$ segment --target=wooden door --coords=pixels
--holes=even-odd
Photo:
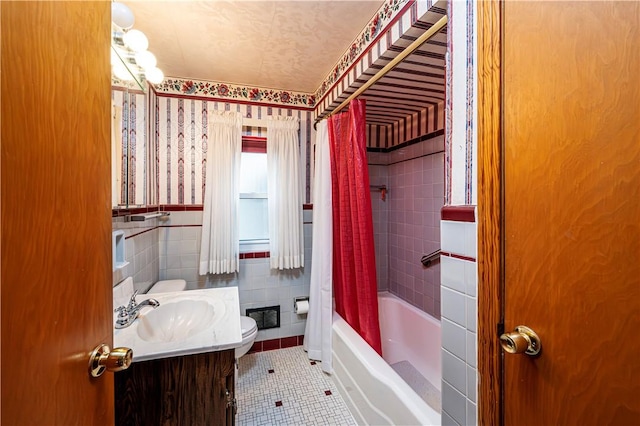
[[[504,168],[505,330],[524,324],[540,334],[543,352],[537,357],[504,354],[504,419],[506,425],[640,425],[640,213],[640,2],[506,2],[504,6],[503,107]]]
[[[110,149],[110,79],[109,58],[110,36],[110,2],[4,2],[0,3],[1,35],[1,279],[1,421],[7,425],[66,425],[113,424],[113,377],[109,372],[98,379],[90,379],[88,372],[88,353],[99,343],[112,344]]]

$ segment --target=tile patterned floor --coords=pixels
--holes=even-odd
[[[237,426],[270,425],[357,425],[330,377],[322,372],[320,362],[310,362],[301,345],[291,348],[248,354],[240,358],[238,379],[236,385],[236,392],[238,407],[236,422]]]

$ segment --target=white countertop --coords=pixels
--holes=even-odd
[[[133,349],[133,362],[216,351],[235,348],[241,346],[242,338],[240,319],[239,296],[237,287],[219,288],[139,295],[136,299],[139,303],[149,298],[156,299],[160,304],[159,310],[163,304],[185,301],[206,301],[215,307],[217,314],[210,326],[195,334],[179,341],[157,342],[146,341],[139,336],[138,329],[144,316],[153,311],[150,307],[143,308],[139,316],[132,325],[122,329],[114,329],[114,347],[127,347]],[[116,316],[114,315],[114,325]]]

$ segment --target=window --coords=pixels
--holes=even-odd
[[[241,155],[240,180],[239,225],[240,252],[268,251],[269,247],[267,185],[267,169],[266,138],[253,138],[244,136],[243,141],[243,151]]]

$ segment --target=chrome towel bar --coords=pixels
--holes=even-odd
[[[427,255],[422,256],[421,261],[422,265],[426,267],[427,267],[431,266],[432,262],[433,262],[440,257],[441,251],[440,249],[437,250]]]

